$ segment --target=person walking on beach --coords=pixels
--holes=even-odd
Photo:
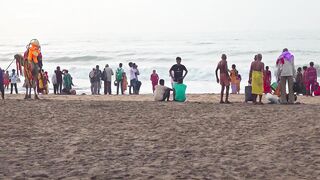
[[[231,94],[237,94],[237,81],[238,71],[236,69],[236,65],[234,64],[232,64],[232,70],[230,71],[231,87]]]
[[[121,94],[123,95],[124,94],[123,91],[123,87],[122,83],[123,77],[123,73],[124,71],[122,67],[123,66],[121,62],[119,65],[119,66],[116,71],[116,81],[117,91],[117,95],[119,95],[119,86],[121,90]]]
[[[63,75],[62,71],[61,71],[59,66],[57,66],[56,71],[57,85],[57,94],[61,94],[62,90],[63,79],[62,76]]]
[[[154,96],[154,100],[157,101],[165,101],[165,100],[169,101],[170,97],[170,91],[172,91],[174,90],[168,87],[164,86],[165,81],[162,79],[160,79],[159,83],[160,84],[155,86]]]
[[[101,83],[102,72],[101,71],[99,68],[99,65],[96,65],[95,71],[94,82],[94,94],[99,95],[100,95]]]
[[[56,74],[56,70],[55,70],[51,78],[51,81],[53,85],[54,93],[56,95],[58,91],[58,86]]]
[[[266,66],[264,73],[263,80],[264,78],[264,93],[266,93],[264,94],[271,93],[271,71],[269,70],[269,66]]]
[[[306,72],[307,70],[306,77],[307,79],[306,80],[307,84],[306,82],[306,87],[307,95],[308,95],[312,96],[314,91],[315,91],[315,85],[317,81],[317,71],[315,67],[314,69],[314,64],[315,63],[311,62],[308,64],[311,65],[307,68]]]
[[[295,73],[294,57],[289,51],[287,48],[285,48],[282,53],[279,57],[277,61],[278,66],[277,75],[278,79],[280,79],[280,89],[281,93],[280,103],[283,104],[293,104],[294,102],[294,95],[293,84],[294,86],[293,80],[294,82],[293,77],[295,77],[296,71]],[[288,81],[289,97],[287,101],[286,94],[286,84]]]
[[[177,57],[176,60],[176,64],[171,67],[169,71],[169,75],[173,80],[173,85],[178,82],[179,79],[182,79],[182,83],[184,79],[188,73],[188,72],[187,68],[183,65],[181,63],[182,60],[181,57]]]
[[[221,61],[219,62],[215,71],[217,82],[218,84],[219,82],[221,86],[220,103],[230,103],[228,99],[229,97],[230,78],[228,71],[227,60],[227,56],[224,54],[222,54]],[[225,102],[223,101],[224,91],[226,88],[226,97]],[[218,70],[220,74],[220,78],[219,80],[218,72]]]
[[[16,69],[12,69],[12,73],[10,77],[11,87],[11,95],[13,92],[13,86],[15,89],[16,94],[18,94],[17,83],[18,76],[16,75],[15,70]]]
[[[106,65],[103,72],[104,88],[104,94],[107,95],[107,94],[111,95],[112,93],[111,84],[112,80],[112,76],[114,75],[112,68],[111,69],[107,63]]]
[[[153,72],[150,77],[150,81],[151,79],[153,94],[155,90],[155,86],[158,85],[159,79],[159,77],[157,73],[156,74],[156,70],[153,70]]]
[[[4,99],[4,72],[0,67],[0,90],[2,99]]]
[[[260,54],[258,54],[255,59],[251,64],[249,75],[249,84],[252,84],[252,89],[253,103],[255,104],[263,104],[262,101],[262,97],[264,90],[263,78],[264,70],[264,63],[260,62],[262,61],[262,55]],[[257,103],[257,98],[259,95],[259,102]]]

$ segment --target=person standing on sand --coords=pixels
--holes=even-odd
[[[277,76],[280,81],[281,96],[280,101],[281,104],[293,104],[294,102],[294,92],[293,88],[294,82],[294,78],[296,73],[295,68],[294,61],[294,57],[289,51],[287,48],[285,48],[282,53],[279,57],[277,61],[278,67]],[[286,82],[288,82],[289,96],[289,97],[287,101],[286,94]]]
[[[123,84],[122,86],[123,82],[122,84],[123,77],[123,73],[124,71],[122,67],[122,63],[120,63],[119,66],[116,71],[116,81],[117,91],[117,95],[119,95],[119,86],[121,90],[121,94],[123,95],[124,94],[123,91]]]
[[[99,65],[96,65],[94,80],[94,94],[99,95],[100,95],[101,83],[102,72],[101,71],[99,68]]]
[[[91,86],[90,85],[91,89],[91,94],[94,95],[95,94],[94,89],[94,82],[95,72],[95,68],[93,68],[91,72],[90,70],[89,77],[89,78]]]
[[[260,62],[262,61],[262,56],[263,55],[259,54],[255,57],[255,59],[251,64],[249,75],[249,84],[252,84],[252,89],[253,103],[255,104],[263,104],[262,101],[262,97],[264,90],[263,80],[264,68],[264,63]],[[257,103],[257,96],[259,96],[259,102]]]
[[[227,60],[227,56],[224,54],[222,54],[221,61],[219,62],[215,71],[217,82],[218,84],[219,82],[221,86],[220,103],[230,103],[228,99],[229,95],[230,79],[230,77],[228,71]],[[224,91],[226,88],[226,97],[225,102],[223,101]],[[220,80],[218,76],[218,75],[218,71],[220,71]]]
[[[67,92],[71,92],[70,91],[72,88],[73,84],[71,75],[68,73],[68,70],[63,70],[65,71],[63,79],[64,85],[65,88]]]
[[[173,85],[178,82],[179,79],[181,79],[183,84],[184,77],[185,78],[188,73],[188,72],[187,68],[183,65],[181,63],[182,60],[181,57],[177,57],[176,60],[176,64],[171,67],[169,71],[169,75],[173,80]],[[185,74],[182,73],[185,71]],[[172,73],[173,71],[173,75]]]
[[[4,99],[4,72],[0,67],[0,90],[2,99]]]
[[[104,88],[104,94],[107,95],[107,94],[111,95],[112,93],[111,84],[112,80],[112,76],[114,75],[112,68],[111,69],[107,63],[106,65],[103,72]]]
[[[316,90],[315,85],[317,81],[317,71],[315,67],[314,69],[314,63],[312,62],[310,62],[310,67],[307,68],[307,77],[306,90],[308,95],[312,96],[314,91]]]
[[[4,75],[4,88],[8,90],[9,88],[10,80],[9,76],[10,78],[9,73],[9,71],[6,71]]]
[[[153,94],[155,90],[155,86],[158,85],[159,79],[159,77],[157,73],[156,74],[156,70],[153,70],[153,73],[150,75],[150,79],[152,83],[152,86]]]
[[[57,85],[57,94],[61,94],[62,90],[63,79],[62,76],[63,75],[62,71],[61,71],[59,66],[57,66],[56,71]]]
[[[232,91],[231,94],[237,94],[237,81],[238,71],[236,69],[236,65],[234,64],[232,64],[232,70],[230,72],[231,88]]]
[[[56,70],[55,70],[52,76],[51,80],[53,85],[54,93],[56,95],[58,91],[58,85],[56,75]]]
[[[295,78],[296,80],[296,85],[297,83],[298,90],[297,94],[303,94],[303,85],[304,87],[303,82],[302,68],[300,67],[298,67],[297,72],[297,74]]]
[[[15,89],[16,94],[18,94],[17,83],[18,76],[16,75],[15,70],[16,69],[12,69],[12,73],[10,77],[11,85],[11,95],[13,92],[13,86]]]
[[[270,93],[271,93],[271,71],[269,70],[269,66],[266,66],[263,78],[264,78],[264,92],[265,94]]]

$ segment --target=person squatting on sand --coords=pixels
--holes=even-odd
[[[263,82],[264,63],[260,62],[262,61],[262,56],[263,55],[259,54],[255,56],[255,59],[251,64],[249,75],[249,84],[253,85],[252,86],[252,90],[253,102],[255,104],[264,104],[262,102],[262,97],[264,89]],[[259,96],[259,102],[257,103],[257,96]]]
[[[4,99],[4,72],[1,68],[0,66],[0,90],[2,99]]]
[[[184,77],[185,78],[188,73],[188,72],[187,68],[183,65],[181,63],[182,60],[181,57],[177,57],[176,60],[176,64],[171,67],[169,71],[169,75],[172,79],[173,80],[172,87],[173,87],[175,83],[176,83],[181,79],[183,84]],[[184,73],[185,71],[185,75]]]
[[[215,71],[217,82],[218,84],[219,82],[221,86],[220,103],[230,103],[228,99],[229,97],[230,78],[228,71],[227,60],[227,56],[224,54],[222,54],[221,59],[221,61],[219,62]],[[225,102],[223,101],[224,91],[226,88],[226,97]],[[219,77],[218,75],[218,70],[220,74],[220,76]],[[220,77],[220,80],[219,78]]]
[[[174,90],[168,87],[164,86],[165,82],[163,79],[160,79],[159,83],[160,84],[155,86],[154,96],[154,100],[157,101],[165,101],[165,100],[169,101],[170,97],[170,91],[172,91]]]
[[[294,92],[293,88],[294,82],[293,76],[294,78],[296,73],[295,70],[294,61],[294,57],[289,51],[287,48],[284,48],[282,53],[277,60],[277,75],[278,83],[280,79],[280,82],[281,96],[280,100],[281,104],[293,104],[294,102]],[[289,96],[288,100],[287,101],[286,94],[286,82],[288,82]]]
[[[154,94],[155,88],[155,86],[158,85],[159,79],[159,77],[157,73],[156,74],[156,70],[153,70],[152,74],[150,76],[150,80],[152,84],[152,89]]]
[[[187,86],[184,84],[183,83],[183,79],[181,78],[179,78],[177,82],[178,83],[174,83],[173,92],[174,101],[179,102],[185,102],[186,98],[186,90]]]
[[[112,67],[111,69],[107,63],[106,65],[103,72],[102,77],[103,82],[104,80],[104,94],[107,95],[107,94],[111,95],[112,93],[111,83],[112,81],[112,77],[114,74],[113,69],[112,71]]]

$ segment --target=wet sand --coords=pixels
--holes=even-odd
[[[130,96],[41,96],[41,100],[24,100],[22,95],[11,95],[4,101],[0,101],[0,179],[21,179],[25,178],[52,179],[81,179],[194,179],[320,179],[320,98],[299,97],[300,105],[261,105],[257,106],[243,103],[244,95],[233,95],[230,100],[235,103],[228,105],[218,105],[219,95],[203,94],[201,95],[189,95],[187,103],[161,102],[152,102],[152,95]]]

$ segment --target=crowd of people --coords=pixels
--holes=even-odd
[[[276,80],[272,84],[272,74],[268,67],[262,61],[262,54],[255,55],[250,67],[248,85],[245,90],[246,97],[246,101],[251,101],[255,104],[262,104],[262,98],[263,94],[272,94],[278,97],[278,102],[282,104],[293,104],[296,99],[295,95],[320,96],[320,88],[317,79],[317,72],[313,62],[309,62],[309,66],[299,67],[295,71],[294,56],[290,53],[288,49],[284,49],[282,53],[276,61]],[[123,94],[129,89],[129,95],[138,95],[142,84],[139,80],[140,72],[136,63],[128,62],[129,72],[129,81],[127,75],[123,68],[123,64],[121,62],[115,72],[107,63],[102,71],[98,64],[89,74],[92,95],[100,95],[102,86],[104,84],[103,94],[108,95],[112,95],[112,85],[116,86],[116,95]],[[170,101],[171,96],[173,101],[184,102],[186,99],[186,91],[187,87],[183,82],[188,73],[187,68],[181,63],[182,59],[178,56],[175,63],[169,70],[169,75],[171,79],[171,87],[165,86],[165,81],[159,77],[156,70],[153,70],[150,76],[151,86],[155,101]],[[231,85],[231,94],[240,94],[240,83],[242,78],[234,63],[230,69],[228,68],[227,55],[223,54],[215,70],[217,81],[221,86],[220,103],[231,103],[229,100],[229,90]],[[52,75],[51,82],[49,80],[48,72],[42,69],[39,73],[37,80],[37,94],[49,94],[49,84],[52,83],[54,94],[77,94],[72,88],[73,84],[71,76],[67,70],[61,70],[59,65]],[[19,77],[15,72],[15,68],[10,75],[8,71],[0,70],[0,89],[4,99],[4,90],[9,88],[9,84],[11,84],[11,95],[14,87],[16,94],[18,94],[17,83],[21,82]],[[286,92],[287,86],[288,85],[289,93]]]
[[[294,62],[294,56],[285,48],[279,57],[276,62],[276,82],[271,85],[271,71],[269,70],[269,66],[265,66],[262,60],[262,54],[255,55],[250,67],[248,86],[249,91],[245,91],[246,95],[250,96],[247,101],[253,101],[254,104],[262,104],[262,98],[263,94],[272,94],[279,97],[278,102],[281,104],[293,104],[296,100],[297,95],[302,94],[308,96],[320,96],[320,89],[319,84],[317,81],[317,71],[312,61],[309,67],[305,66],[303,68],[303,74],[301,67],[298,68],[296,73]],[[227,56],[223,54],[220,61],[217,66],[216,73],[217,83],[220,83],[221,89],[220,103],[230,103],[229,98],[229,89],[231,83],[232,93],[237,93],[239,85],[239,81],[241,81],[241,77],[236,69],[236,65],[232,65],[232,70],[228,70],[227,60]],[[288,86],[289,91],[287,94],[286,90]],[[226,93],[225,100],[224,99],[224,92]],[[218,77],[218,71],[220,72]]]

